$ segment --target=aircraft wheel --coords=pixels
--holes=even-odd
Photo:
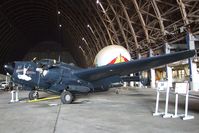
[[[76,95],[74,93],[73,96],[72,102],[76,100]]]
[[[74,98],[74,97],[71,92],[67,91],[63,91],[65,92],[62,92],[61,97],[61,102],[64,104],[69,104],[73,102]]]
[[[29,96],[29,100],[34,100],[39,98],[39,94],[38,91],[30,91]]]

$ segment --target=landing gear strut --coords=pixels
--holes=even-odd
[[[29,100],[34,100],[39,98],[39,94],[38,91],[33,90],[35,91],[30,91],[29,96]]]
[[[63,91],[61,95],[61,102],[64,104],[69,104],[73,102],[75,97],[74,96],[71,92],[67,91]]]

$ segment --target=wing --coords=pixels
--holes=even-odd
[[[169,54],[158,56],[151,57],[142,59],[135,60],[123,63],[114,64],[112,65],[108,65],[100,67],[84,69],[79,71],[74,72],[75,75],[80,78],[84,80],[91,81],[93,81],[108,77],[116,75],[123,76],[121,75],[126,75],[137,72],[145,70],[167,64],[174,62],[192,57],[196,54],[195,50],[189,50],[185,51]]]

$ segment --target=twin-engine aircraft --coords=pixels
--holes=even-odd
[[[43,89],[41,90],[53,92],[61,95],[61,100],[63,104],[68,104],[72,103],[75,99],[75,95],[77,94],[93,92],[106,91],[116,83],[125,81],[125,78],[122,76],[128,75],[132,73],[136,73],[140,71],[148,70],[151,68],[156,67],[188,58],[195,56],[195,50],[188,50],[186,51],[180,52],[158,56],[136,60],[131,61],[122,63],[115,64],[111,64],[104,66],[92,68],[83,69],[78,67],[61,62],[56,62],[55,60],[51,60],[47,59],[48,60],[32,61],[16,61],[12,63],[4,65],[5,71],[11,75],[11,80],[15,83],[23,86],[31,89],[29,96],[30,101],[39,97],[38,90]]]

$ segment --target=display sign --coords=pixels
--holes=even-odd
[[[187,83],[176,83],[175,86],[175,93],[182,94],[186,94],[187,92],[188,87],[189,89],[189,84]]]
[[[156,83],[157,89],[160,91],[166,90],[168,86],[168,81],[159,81],[157,82]]]

